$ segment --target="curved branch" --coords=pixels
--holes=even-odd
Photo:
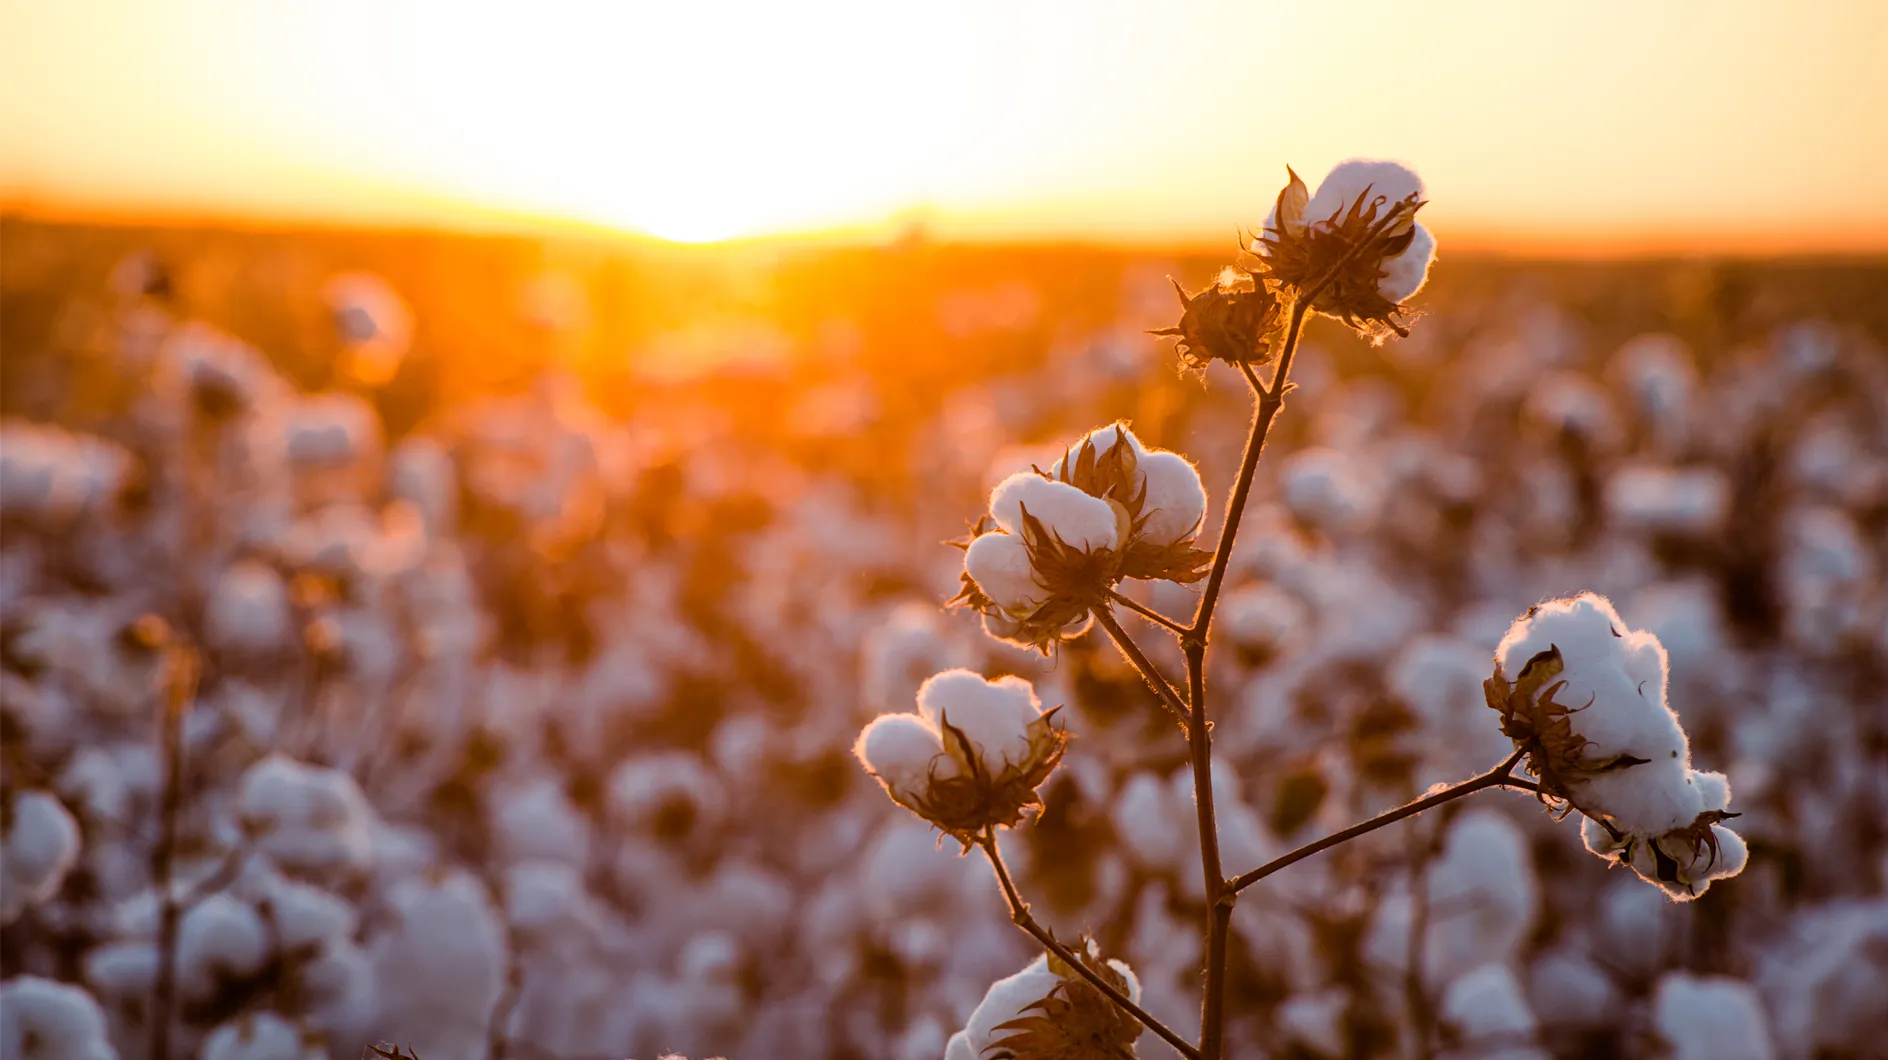
[[[1116,987],[1084,963],[1035,919],[1020,896],[997,847],[993,829],[987,829],[976,841],[990,862],[1010,908],[1012,920],[1035,939],[1050,953],[1072,968],[1113,1003],[1163,1039],[1188,1060],[1200,1060],[1200,1051],[1131,1000]]]
[[[1518,750],[1499,766],[1464,782],[1423,797],[1301,847],[1229,881],[1229,893],[1235,894],[1269,875],[1318,853],[1429,809],[1487,788],[1510,787],[1522,790],[1538,790],[1533,784],[1510,776],[1511,772],[1525,752]]]

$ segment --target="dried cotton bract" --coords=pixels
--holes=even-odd
[[[1103,604],[1113,586],[1125,577],[1193,582],[1204,576],[1211,555],[1194,547],[1206,511],[1206,494],[1198,473],[1181,454],[1146,448],[1122,422],[1093,431],[1067,450],[1048,472],[1024,471],[1005,478],[991,494],[988,516],[966,547],[964,586],[957,600],[984,614],[986,631],[997,637],[1042,650],[1085,630],[1094,608]]]
[[[1701,894],[1712,880],[1741,873],[1748,856],[1744,842],[1720,822],[1732,817],[1729,786],[1725,776],[1691,769],[1687,737],[1667,702],[1668,662],[1663,647],[1651,632],[1628,630],[1608,600],[1590,593],[1535,606],[1512,626],[1497,649],[1495,674],[1485,685],[1488,704],[1500,714],[1502,730],[1526,756],[1527,770],[1539,779],[1543,797],[1585,814],[1583,833],[1589,850],[1627,865],[1680,901]]]
[[[1324,179],[1314,195],[1293,171],[1252,251],[1261,259],[1258,275],[1307,291],[1323,283],[1310,306],[1377,338],[1390,331],[1405,337],[1408,332],[1399,318],[1405,301],[1422,287],[1437,247],[1433,235],[1413,217],[1424,203],[1422,182],[1415,173],[1397,162],[1354,159],[1338,164]]]
[[[1252,364],[1269,362],[1273,351],[1267,338],[1281,325],[1281,304],[1274,289],[1256,275],[1229,266],[1218,276],[1212,286],[1191,295],[1174,283],[1182,308],[1182,318],[1176,326],[1152,331],[1154,335],[1178,337],[1177,348],[1183,368],[1202,372],[1212,360]]]
[[[967,670],[953,669],[926,680],[917,695],[918,713],[885,714],[867,725],[855,743],[854,753],[894,800],[968,846],[990,826],[1015,826],[1029,808],[1041,806],[1037,790],[1060,761],[1068,738],[1053,709],[1044,713],[1030,683],[1012,675],[991,682]]]
[[[981,1060],[1096,1060],[1132,1057],[1141,1026],[1131,1015],[1115,1007],[1105,994],[1060,959],[1040,955],[1020,972],[993,983],[963,1029],[949,1041],[946,1058],[971,1057]],[[1141,993],[1139,981],[1128,965],[1118,960],[1102,960],[1092,939],[1080,950],[1083,963],[1137,1004]]]

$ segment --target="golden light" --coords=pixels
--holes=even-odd
[[[680,241],[880,226],[920,210],[942,235],[1217,240],[1258,219],[1288,160],[1310,177],[1350,154],[1411,159],[1437,194],[1429,219],[1450,241],[1541,249],[1620,244],[1765,249],[1888,245],[1888,137],[1880,133],[1888,83],[1872,53],[1888,36],[1888,4],[1829,4],[1788,9],[1756,0],[1642,6],[1629,12],[1438,0],[1414,20],[1371,0],[1304,6],[1250,0],[1012,4],[975,0],[942,5],[826,0],[790,4],[448,3],[441,0],[336,0],[298,5],[222,0],[70,0],[56,5],[6,0],[0,66],[22,90],[0,94],[0,195],[11,203],[421,223],[564,221],[637,230]]]

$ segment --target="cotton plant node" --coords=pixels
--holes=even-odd
[[[943,719],[939,725],[953,769],[945,770],[934,763],[929,781],[922,791],[891,798],[960,843],[967,852],[988,827],[1014,827],[1043,806],[1038,790],[1061,761],[1070,737],[1057,715],[1061,708],[1056,706],[1028,725],[1028,753],[1002,771],[991,771],[983,764],[983,756],[962,729]]]
[[[1172,281],[1183,311],[1177,326],[1149,331],[1153,335],[1178,338],[1176,346],[1182,370],[1201,374],[1213,360],[1249,366],[1268,363],[1273,357],[1272,337],[1283,327],[1285,314],[1275,285],[1253,272],[1228,266],[1210,286],[1190,295],[1177,281]]]
[[[1408,307],[1384,294],[1381,286],[1387,274],[1386,263],[1410,250],[1417,235],[1414,214],[1425,204],[1416,193],[1395,201],[1370,186],[1325,217],[1307,217],[1311,196],[1303,180],[1288,167],[1289,182],[1277,197],[1275,220],[1252,245],[1259,261],[1252,274],[1302,291],[1324,284],[1311,300],[1311,307],[1377,339],[1390,332],[1406,338],[1409,330],[1401,317]]]
[[[1136,1056],[1134,1045],[1142,1030],[1137,1020],[1114,1005],[1107,996],[1058,955],[1048,957],[1048,968],[1059,980],[1048,995],[1025,1007],[1021,1016],[996,1025],[998,1034],[982,1054],[989,1060],[1122,1060]],[[1090,938],[1070,952],[1082,965],[1124,993],[1135,992],[1119,961],[1102,961],[1096,943]]]
[[[1557,646],[1530,657],[1513,683],[1509,683],[1499,662],[1484,687],[1488,706],[1500,713],[1500,729],[1524,754],[1524,769],[1539,782],[1538,797],[1561,818],[1578,807],[1569,789],[1585,777],[1648,763],[1645,759],[1626,754],[1596,759],[1586,753],[1593,742],[1574,730],[1573,715],[1585,707],[1563,704],[1555,699],[1566,688],[1566,682],[1553,680],[1566,669]]]

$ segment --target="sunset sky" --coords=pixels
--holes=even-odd
[[[1888,251],[1888,4],[1876,0],[1548,3],[1477,0],[1178,3],[905,2],[494,4],[421,0],[0,1],[0,200],[33,209],[440,224],[572,221],[690,241],[833,230],[873,231],[919,219],[947,236],[1156,240],[1224,239],[1260,218],[1291,163],[1310,179],[1351,154],[1409,160],[1430,182],[1429,221],[1458,244],[1517,250]]]

